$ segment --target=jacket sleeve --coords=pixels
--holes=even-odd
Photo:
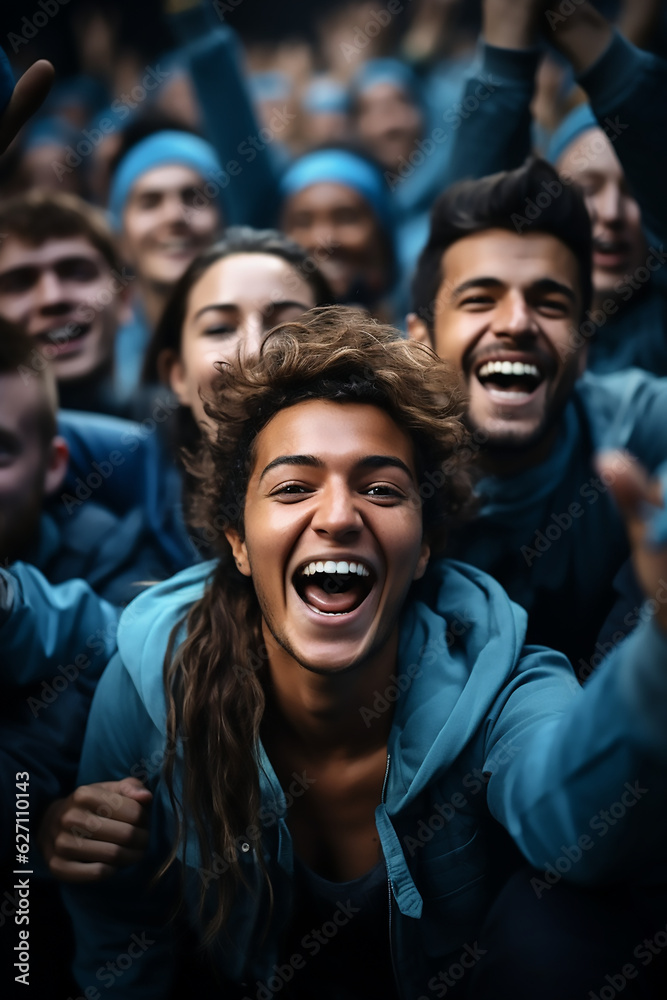
[[[276,225],[279,205],[278,173],[274,165],[270,143],[279,138],[286,125],[287,108],[278,114],[269,141],[262,140],[260,128],[243,71],[241,50],[235,31],[223,23],[224,15],[215,16],[211,7],[207,9],[200,3],[170,18],[175,33],[184,44],[183,54],[194,85],[204,121],[204,134],[218,154],[222,167],[219,183],[226,225],[247,225],[259,228]]]
[[[456,131],[446,176],[443,181],[442,189],[462,179],[478,179],[489,174],[519,167],[532,150],[532,121],[530,106],[535,88],[535,77],[541,53],[538,49],[511,50],[489,45],[481,41],[478,57],[465,83],[460,118],[455,121]]]
[[[87,885],[62,885],[63,896],[73,922],[76,944],[74,974],[81,991],[96,989],[105,996],[142,1000],[166,1000],[170,995],[175,966],[175,937],[172,923],[177,886],[169,875],[152,886],[152,881],[166,854],[166,829],[170,826],[160,794],[156,794],[151,809],[151,837],[148,852],[141,863],[119,871],[107,880]],[[78,777],[79,784],[118,779],[130,775],[137,776],[155,792],[163,755],[163,737],[153,722],[120,656],[116,653],[98,686],[89,718]]]
[[[33,565],[17,562],[8,570],[0,570],[0,681],[4,687],[19,687],[44,681],[52,683],[54,678],[60,677],[56,691],[82,676],[94,686],[115,649],[117,624],[120,610],[97,595],[85,581],[78,579],[52,585]]]
[[[531,864],[538,869],[564,874],[572,881],[591,883],[646,876],[662,859],[667,815],[667,637],[648,620],[609,655],[581,692],[575,688],[573,679],[563,684],[566,661],[553,651],[528,647],[513,678],[497,702],[487,734],[488,804],[494,816],[504,825]]]
[[[155,417],[147,418],[143,424],[104,415],[62,410],[58,416],[59,433],[65,437],[70,451],[70,461],[61,499],[69,513],[91,498],[122,516],[137,505],[148,501],[154,491],[153,480],[155,476],[155,429],[166,419],[164,407]]]
[[[16,562],[10,571],[0,569],[0,689],[2,693],[0,736],[0,785],[4,802],[14,801],[16,774],[26,773],[29,792],[31,826],[35,834],[43,812],[51,801],[69,793],[73,788],[86,720],[95,684],[115,648],[116,628],[119,611],[97,596],[84,581],[76,580],[53,586],[32,566]],[[7,824],[0,842],[2,860],[8,859],[13,839]]]

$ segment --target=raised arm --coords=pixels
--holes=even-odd
[[[242,66],[242,54],[236,33],[215,14],[215,5],[203,5],[200,0],[166,0],[166,5],[175,34],[184,44],[185,60],[193,81],[204,121],[205,135],[217,151],[224,172],[220,182],[222,188],[221,195],[227,225],[246,225],[262,228],[275,225],[279,203],[278,176],[273,164],[270,146],[260,133],[265,131],[257,120]],[[279,140],[286,123],[277,114],[270,141]]]
[[[492,758],[507,740],[521,750],[506,769],[493,768],[488,790],[490,810],[508,829],[532,865],[547,871],[559,870],[572,880],[585,883],[647,877],[663,863],[663,845],[667,820],[667,610],[667,534],[661,485],[624,457],[620,463],[618,453],[608,453],[598,460],[599,472],[607,478],[626,518],[636,573],[647,598],[644,623],[609,656],[574,699],[563,699],[555,686],[549,690],[546,670],[538,678],[530,661],[539,654],[529,651],[512,686],[503,694],[493,729]]]
[[[464,89],[459,128],[454,132],[452,154],[443,187],[465,178],[477,178],[500,171],[513,169],[521,165],[532,149],[530,105],[535,91],[535,77],[541,55],[537,46],[540,12],[534,0],[485,0],[483,8],[483,23],[478,56]]]
[[[667,201],[664,194],[664,163],[667,156],[667,124],[664,96],[667,89],[667,62],[650,53],[638,49],[613,29],[605,19],[587,2],[577,7],[571,16],[551,21],[551,40],[570,61],[600,123],[611,139],[630,186],[642,210],[642,222],[650,237],[664,239],[667,234]]]

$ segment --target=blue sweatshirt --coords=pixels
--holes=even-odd
[[[560,424],[560,432],[550,455],[538,465],[511,476],[487,476],[476,487],[483,503],[473,522],[451,537],[447,553],[473,564],[495,576],[511,596],[529,611],[528,639],[562,650],[571,660],[578,675],[585,678],[602,658],[594,643],[615,598],[613,579],[630,554],[626,528],[607,486],[593,468],[594,453],[604,449],[628,449],[649,471],[653,471],[667,458],[667,382],[635,369],[612,375],[585,374],[576,385]]]
[[[0,570],[0,691],[3,697],[0,712],[0,793],[6,803],[15,800],[17,773],[28,773],[30,812],[33,834],[45,809],[52,800],[68,794],[73,789],[86,721],[94,688],[115,648],[119,609],[104,601],[82,579],[51,585],[35,567],[17,562],[8,570]],[[5,823],[0,841],[0,862],[8,865],[15,855],[14,831]]]
[[[395,705],[388,745],[385,783],[375,815],[388,881],[392,958],[401,996],[414,997],[427,992],[429,979],[477,935],[497,875],[498,821],[532,865],[551,874],[566,869],[568,878],[583,885],[649,875],[666,829],[667,637],[651,624],[638,629],[582,692],[565,658],[551,650],[524,646],[525,616],[490,576],[463,564],[444,562],[438,568],[441,587],[429,590],[427,601],[410,598],[401,617],[396,683],[360,709],[370,725]],[[175,821],[160,769],[164,760],[166,708],[161,670],[169,634],[202,593],[215,564],[195,566],[140,596],[124,613],[119,630],[119,651],[100,681],[89,720],[79,776],[82,783],[141,773],[154,794],[150,852],[144,862],[96,885],[68,886],[65,891],[77,938],[76,977],[81,989],[104,987],[104,996],[155,1000],[169,996],[176,951],[176,933],[168,918],[182,876],[189,921],[198,929],[197,904],[200,886],[208,887],[207,910],[226,860],[217,855],[210,871],[203,867],[192,827],[178,870],[150,888],[151,876],[169,848]],[[249,997],[271,976],[291,914],[294,858],[283,791],[262,745],[254,750],[260,769],[263,850],[275,893],[273,916],[263,939],[268,902],[251,844],[239,837],[239,856],[247,883],[239,888],[228,927],[215,943],[214,959],[223,979],[242,985]],[[615,802],[625,803],[623,822],[608,823],[604,815]],[[109,965],[128,952],[133,958],[119,977]]]

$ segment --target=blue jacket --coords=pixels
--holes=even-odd
[[[496,577],[513,599],[529,611],[528,641],[551,646],[567,653],[579,675],[587,676],[602,658],[595,648],[596,637],[617,596],[613,586],[614,578],[629,555],[627,531],[606,483],[601,481],[592,462],[596,452],[606,448],[627,449],[651,472],[667,458],[667,381],[635,369],[608,375],[585,374],[576,385],[560,423],[560,433],[549,456],[537,466],[510,476],[487,476],[477,486],[483,503],[473,522],[450,538],[448,554],[473,564]],[[629,626],[637,625],[637,614]]]
[[[9,570],[0,570],[0,691],[2,695],[0,714],[0,792],[4,802],[14,801],[17,772],[29,773],[30,813],[34,833],[44,810],[52,800],[69,793],[73,789],[87,716],[94,687],[116,647],[116,633],[120,611],[102,599],[81,579],[52,586],[34,566],[16,562]],[[13,829],[4,823],[0,845],[0,863],[8,863],[15,842]]]
[[[667,637],[651,625],[638,629],[582,692],[565,658],[551,650],[524,646],[525,614],[488,575],[464,564],[441,562],[440,587],[407,604],[402,615],[396,683],[361,708],[370,724],[396,704],[387,750],[387,773],[375,817],[387,870],[392,956],[402,996],[409,1000],[428,992],[428,979],[477,934],[498,872],[499,822],[533,865],[546,872],[542,891],[559,872],[582,884],[646,874],[641,866],[658,853],[666,818],[667,700]],[[140,773],[154,793],[151,851],[145,862],[95,886],[67,886],[66,897],[78,940],[75,972],[80,988],[106,986],[105,995],[152,1000],[168,996],[176,942],[167,917],[183,873],[186,901],[194,925],[199,887],[204,883],[212,893],[225,861],[217,855],[211,870],[203,869],[192,828],[181,871],[149,890],[150,876],[168,848],[174,830],[173,814],[160,772],[165,748],[165,705],[161,670],[168,636],[203,590],[215,564],[198,565],[142,594],[122,615],[118,652],[103,675],[91,710],[79,775],[82,783]],[[249,995],[270,976],[290,914],[293,847],[285,817],[285,796],[260,744],[263,844],[276,899],[267,938],[261,941],[268,904],[250,845],[242,840],[239,854],[251,892],[241,887],[227,931],[216,943],[215,958],[223,977],[246,986]],[[118,980],[107,971],[139,929],[146,946]],[[608,823],[603,814],[620,801],[625,821]]]
[[[154,564],[144,579],[162,579],[190,565],[197,559],[198,549],[196,542],[190,540],[182,512],[182,479],[170,453],[167,438],[169,421],[175,409],[160,398],[143,421],[137,422],[96,414],[63,411],[59,412],[59,431],[66,439],[71,452],[68,472],[59,503],[67,513],[83,509],[90,501],[101,504],[120,519],[118,534],[128,551],[152,560]]]

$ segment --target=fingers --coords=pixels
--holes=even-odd
[[[104,819],[113,819],[133,825],[147,827],[150,815],[149,806],[152,796],[150,792],[133,784],[124,786],[124,782],[135,782],[137,779],[125,779],[120,782],[105,782],[78,787],[68,800],[75,809],[89,814],[88,824],[92,832]],[[69,821],[69,815],[61,816],[61,824]],[[123,787],[130,793],[125,795]]]
[[[608,486],[626,520],[632,544],[643,542],[647,531],[647,520],[656,514],[663,505],[663,491],[659,480],[650,477],[646,471],[634,457],[624,451],[610,451],[599,453],[595,459],[595,464],[602,479]]]
[[[37,111],[48,94],[52,85],[55,73],[52,64],[46,60],[39,60],[30,66],[16,84],[11,99],[0,120],[0,153],[4,152],[25,122]]]
[[[79,787],[66,799],[53,803],[45,815],[39,831],[40,845],[51,872],[57,878],[64,881],[94,881],[107,877],[119,868],[138,863],[148,847],[151,794],[138,779],[129,777],[119,781],[103,782]]]
[[[109,782],[101,783],[104,787],[108,787],[114,789],[124,796],[135,799],[137,801],[147,803],[152,801],[152,794],[143,784],[140,780],[134,777],[129,777],[117,782]]]
[[[615,499],[624,518],[630,544],[634,569],[655,622],[667,632],[667,604],[661,596],[664,592],[667,575],[667,512],[664,501],[667,490],[666,465],[661,466],[657,471],[657,475],[650,476],[633,457],[624,452],[615,451],[602,453],[596,457],[596,465],[602,480],[609,488]]]
[[[100,863],[87,863],[66,861],[56,856],[48,863],[51,874],[60,881],[75,883],[85,883],[102,881],[114,874],[117,870],[116,866]]]
[[[53,842],[55,850],[62,843],[81,847],[82,851],[87,851],[86,845],[91,841],[108,843],[143,850],[147,847],[149,840],[149,832],[145,823],[138,824],[125,820],[102,818],[86,810],[70,805],[60,816],[57,828],[54,832]]]

